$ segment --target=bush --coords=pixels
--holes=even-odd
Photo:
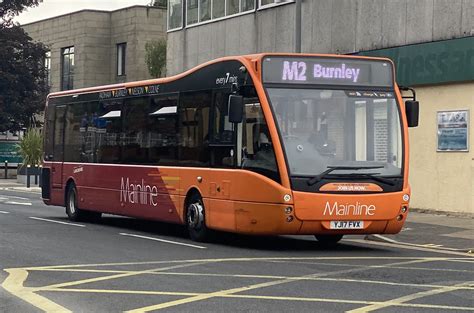
[[[23,159],[23,165],[29,165],[34,166],[40,164],[42,160],[43,150],[43,136],[40,130],[36,128],[30,128],[23,137],[19,144],[17,146],[17,150]]]

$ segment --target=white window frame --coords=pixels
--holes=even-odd
[[[261,2],[263,0],[258,0],[258,6],[257,11],[262,10],[270,8],[279,6],[284,5],[295,2],[295,0],[273,0],[273,3],[267,4],[262,5]]]

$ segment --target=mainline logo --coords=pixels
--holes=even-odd
[[[144,179],[141,180],[141,184],[136,184],[130,183],[130,180],[127,176],[126,181],[123,176],[121,179],[120,198],[120,202],[145,205],[151,204],[149,205],[157,206],[158,187],[154,185],[146,185]]]
[[[372,204],[364,204],[357,202],[355,204],[343,203],[339,204],[336,200],[332,205],[327,201],[325,207],[323,215],[347,216],[351,215],[356,216],[360,216],[364,215],[367,216],[371,216],[375,215],[376,206]]]

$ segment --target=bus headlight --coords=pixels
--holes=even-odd
[[[285,209],[285,213],[288,214],[290,214],[292,211],[293,210],[292,207],[286,207]]]
[[[408,207],[404,206],[403,206],[401,210],[402,213],[406,213],[408,211]]]
[[[410,196],[408,194],[404,194],[403,197],[403,201],[408,202],[410,200]]]

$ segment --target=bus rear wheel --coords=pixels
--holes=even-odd
[[[315,235],[316,238],[321,245],[326,246],[333,246],[337,245],[339,241],[343,238],[343,235]]]
[[[194,241],[203,242],[208,240],[210,236],[210,231],[207,227],[205,221],[205,210],[204,205],[202,199],[199,194],[193,194],[187,202],[186,217],[186,224],[187,228],[190,238]]]
[[[68,188],[66,196],[66,213],[68,216],[69,220],[74,221],[79,221],[85,218],[85,212],[78,208],[77,203],[77,190],[74,184],[70,184]]]
[[[77,204],[77,190],[74,184],[70,184],[68,188],[66,199],[66,213],[68,216],[69,220],[74,221],[83,221],[98,222],[103,214],[99,212],[90,211],[86,211],[79,208]]]

